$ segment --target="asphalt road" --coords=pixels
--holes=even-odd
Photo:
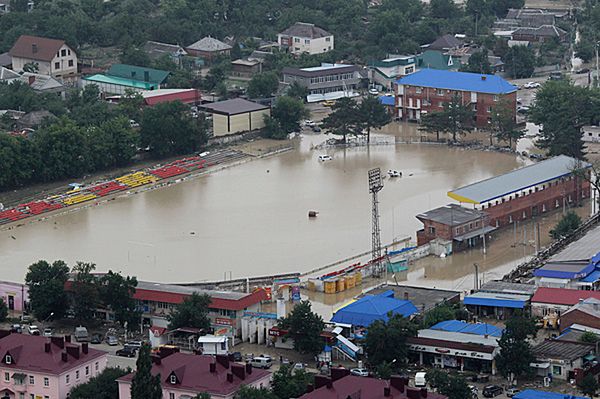
[[[123,345],[111,346],[104,343],[100,344],[90,344],[90,347],[95,349],[102,350],[108,352],[108,367],[119,367],[124,369],[128,368],[135,369],[137,357],[131,358],[116,356],[116,351],[124,347]]]

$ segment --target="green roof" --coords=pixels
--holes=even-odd
[[[106,73],[108,76],[119,77],[144,82],[148,82],[158,84],[164,83],[170,74],[170,71],[159,70],[155,69],[123,64],[113,64],[110,69]]]
[[[417,56],[417,67],[421,69],[428,68],[432,69],[445,70],[458,70],[461,65],[460,60],[449,55],[446,55],[439,51],[435,50],[427,50],[421,54]],[[452,61],[452,65],[448,65],[451,59]]]
[[[104,83],[130,87],[148,90],[158,89],[159,87],[157,83],[153,83],[140,81],[113,76],[109,76],[101,74],[97,74],[90,76],[82,78],[88,81],[100,83]]]

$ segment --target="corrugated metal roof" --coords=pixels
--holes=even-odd
[[[482,323],[468,323],[463,321],[455,320],[446,320],[438,323],[430,328],[434,330],[437,330],[453,332],[458,332],[467,334],[484,335],[488,335],[497,337],[501,337],[502,333],[502,329],[499,328],[490,324]]]
[[[582,299],[593,298],[600,299],[600,291],[582,290],[557,288],[541,287],[540,286],[531,300],[532,303],[543,303],[563,305],[575,305]]]
[[[532,284],[515,283],[503,281],[489,281],[484,284],[480,287],[479,292],[487,292],[508,294],[533,295],[538,287]]]
[[[428,329],[418,330],[418,337],[425,338],[435,339],[460,343],[468,343],[492,346],[497,347],[498,345],[498,337],[473,334],[469,334],[458,332]]]
[[[118,77],[113,76],[109,76],[101,74],[95,74],[82,79],[92,82],[112,84],[149,90],[154,88],[158,88],[158,85],[153,83],[140,81]]]
[[[171,73],[172,72],[150,68],[124,64],[113,64],[107,72],[106,75],[113,77],[117,77],[149,83],[161,84],[165,82]]]
[[[557,254],[551,257],[550,261],[584,260],[592,259],[600,250],[600,225],[587,232],[582,238],[581,238],[576,241],[571,243],[565,248]]]
[[[443,70],[431,69],[425,69],[408,75],[398,80],[397,83],[401,85],[406,85],[445,89],[483,93],[496,94],[505,94],[515,92],[517,88],[499,76],[493,75],[481,74],[462,72],[455,72]]]
[[[270,107],[257,103],[253,102],[240,98],[236,98],[234,99],[228,100],[212,103],[202,105],[203,108],[210,112],[220,113],[224,114],[233,115],[262,110],[267,109]]]
[[[531,165],[515,170],[511,172],[462,187],[452,191],[448,192],[448,196],[461,202],[480,204],[531,187],[560,177],[569,175],[575,167],[589,168],[591,164],[563,155],[556,157]]]
[[[579,280],[582,282],[587,283],[593,283],[600,279],[600,270],[595,270],[592,272],[584,278]]]
[[[413,305],[411,301],[405,300],[399,300],[394,298],[378,295],[368,295],[344,307],[335,313],[331,320],[333,322],[344,323],[366,327],[377,320],[382,320],[386,321],[389,319],[388,315],[390,312],[394,314],[400,314],[406,318],[418,312],[418,309]]]
[[[521,309],[525,307],[526,302],[531,298],[527,295],[509,294],[504,294],[484,292],[478,292],[464,297],[464,305],[472,305],[496,307],[515,308]]]
[[[587,399],[584,397],[571,395],[567,395],[563,393],[541,391],[528,389],[518,393],[513,399]]]
[[[537,277],[544,277],[564,279],[577,279],[586,277],[589,274],[595,269],[595,265],[587,262],[549,262],[538,269],[534,270],[533,275]]]
[[[380,96],[379,99],[380,103],[387,106],[394,106],[395,104],[395,98],[392,96]]]

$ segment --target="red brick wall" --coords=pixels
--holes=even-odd
[[[560,328],[561,332],[573,324],[579,324],[587,326],[598,329],[600,329],[600,319],[599,319],[579,310],[574,310],[560,317]]]
[[[453,240],[452,231],[450,226],[429,220],[425,220],[419,219],[424,225],[424,229],[417,231],[417,246],[423,245],[436,238],[442,238],[448,240]],[[430,226],[435,228],[435,233],[431,234],[429,230]]]

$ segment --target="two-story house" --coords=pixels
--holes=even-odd
[[[67,81],[76,79],[77,75],[77,55],[75,51],[66,44],[64,40],[59,40],[27,35],[21,35],[9,52],[12,59],[12,66],[15,71],[20,72],[24,71],[26,65],[31,65],[38,74],[49,75],[60,80]]]
[[[431,69],[424,69],[406,76],[396,81],[395,89],[397,115],[398,119],[420,121],[423,114],[444,111],[444,105],[452,100],[457,94],[464,105],[469,105],[475,113],[474,124],[478,127],[486,127],[491,121],[493,108],[502,101],[510,108],[514,118],[516,118],[516,98],[517,88],[499,76],[473,73],[459,72]]]
[[[380,85],[386,89],[391,90],[395,81],[402,77],[415,72],[416,68],[417,58],[412,55],[394,55],[382,60],[373,62],[369,67],[369,78],[372,83]]]
[[[278,43],[281,49],[290,53],[297,55],[304,53],[312,54],[318,54],[325,53],[334,49],[334,35],[321,28],[309,23],[297,22],[289,28],[278,34]]]
[[[85,383],[102,372],[107,365],[107,352],[89,348],[87,342],[80,345],[71,343],[70,336],[49,338],[45,337],[11,333],[7,331],[0,331],[0,397],[14,399],[66,399],[71,389],[80,384]]]
[[[306,68],[295,68],[287,67],[282,69],[283,81],[286,85],[296,82],[307,89],[309,102],[316,97],[316,101],[328,99],[334,99],[342,97],[356,89],[360,83],[361,77],[358,67],[353,65],[323,63],[322,66]]]

